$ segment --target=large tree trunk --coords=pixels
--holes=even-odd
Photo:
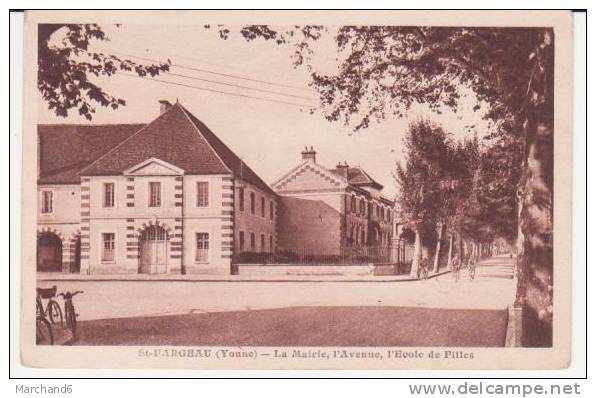
[[[417,224],[414,229],[415,235],[414,249],[413,253],[412,264],[410,272],[410,276],[414,278],[418,278],[418,271],[422,252],[420,232],[420,228]]]
[[[443,223],[439,221],[438,226],[438,236],[435,253],[434,259],[433,270],[434,273],[438,273],[439,269],[439,259],[440,255],[441,243],[443,231]]]
[[[450,234],[449,239],[448,257],[447,262],[447,266],[449,270],[452,270],[452,261],[453,243],[453,234]]]
[[[518,245],[518,285],[516,302],[523,307],[523,331],[522,342],[523,346],[542,347],[552,346],[553,288],[553,274],[552,217],[553,203],[552,199],[553,179],[553,139],[552,124],[544,110],[539,112],[536,108],[526,123],[526,157],[523,178],[521,182],[520,235]]]

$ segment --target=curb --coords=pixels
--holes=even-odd
[[[521,347],[521,317],[522,309],[511,304],[508,308],[508,315],[507,328],[505,342],[505,347],[512,348],[517,347]]]
[[[247,279],[219,278],[215,279],[205,278],[164,278],[160,279],[130,278],[120,278],[112,276],[108,277],[91,278],[86,276],[82,277],[47,277],[37,278],[37,281],[46,282],[192,282],[254,282],[317,282],[337,283],[354,282],[373,282],[377,283],[382,282],[415,282],[420,280],[418,279],[409,277],[405,278],[377,279],[382,277],[379,276],[368,279],[298,279],[291,277],[280,279]],[[450,269],[434,274],[428,276],[427,280],[449,273]]]

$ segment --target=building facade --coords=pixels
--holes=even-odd
[[[382,185],[377,182],[360,167],[351,167],[345,162],[332,169],[328,169],[316,162],[316,153],[312,147],[301,152],[302,160],[296,167],[271,185],[279,197],[278,236],[278,250],[283,251],[299,250],[314,255],[320,254],[330,255],[341,254],[346,248],[361,247],[390,247],[392,234],[393,202],[381,195]]]
[[[276,243],[277,196],[266,183],[235,154],[206,126],[179,103],[173,105],[162,100],[159,117],[148,124],[90,126],[78,125],[42,125],[38,126],[39,144],[39,189],[37,266],[39,271],[57,271],[87,274],[145,273],[151,274],[230,273],[234,251],[274,251]]]

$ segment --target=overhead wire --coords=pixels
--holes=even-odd
[[[119,75],[123,76],[144,79],[148,81],[158,82],[163,84],[167,84],[185,87],[202,91],[217,93],[227,95],[244,98],[254,99],[269,102],[276,103],[310,109],[316,109],[317,107],[310,104],[306,104],[275,99],[269,98],[260,97],[237,93],[228,92],[209,88],[203,87],[187,84],[149,77],[145,77],[130,73],[122,73]]]

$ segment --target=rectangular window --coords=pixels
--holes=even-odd
[[[251,249],[254,251],[256,244],[255,239],[255,235],[256,234],[252,233],[250,235],[250,241],[251,239],[250,245],[251,243]]]
[[[159,182],[150,182],[149,185],[149,207],[160,207],[161,205],[161,183]]]
[[[196,253],[195,260],[198,262],[207,262],[209,258],[209,233],[196,233]]]
[[[245,236],[244,231],[239,231],[239,251],[242,252],[244,251],[245,243]]]
[[[244,188],[239,188],[239,209],[240,211],[244,211]]]
[[[356,199],[355,197],[351,197],[350,205],[350,209],[352,213],[355,213],[356,211]]]
[[[266,212],[266,205],[265,198],[263,197],[261,197],[261,217],[265,218]]]
[[[271,234],[269,237],[269,252],[274,253],[274,250],[273,237]]]
[[[251,214],[255,214],[255,194],[256,193],[252,192],[250,194],[250,204]]]
[[[197,182],[197,207],[208,207],[209,205],[209,187],[208,182]]]
[[[102,261],[107,262],[111,262],[115,260],[115,233],[102,233],[102,243],[103,241],[102,248],[103,248],[102,253]]]
[[[103,207],[114,207],[115,199],[115,184],[113,183],[104,183],[103,186],[104,195],[103,196]]]
[[[265,239],[265,235],[263,234],[262,233],[260,237],[261,243],[260,241],[261,245],[261,252],[265,252],[266,250],[265,241],[266,243]]]
[[[273,220],[274,218],[274,202],[272,201],[270,201],[269,211],[270,215],[270,219]]]
[[[45,214],[52,213],[53,211],[53,192],[51,191],[42,191],[42,196],[41,213]]]

